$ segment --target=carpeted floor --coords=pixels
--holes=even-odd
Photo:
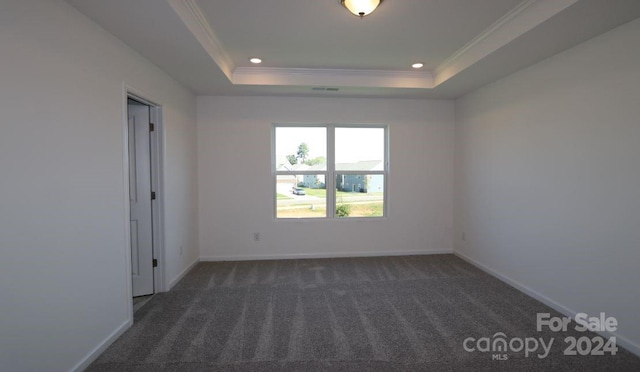
[[[564,356],[566,336],[595,338],[595,334],[577,332],[571,323],[567,332],[552,333],[546,327],[541,333],[536,330],[536,313],[560,314],[452,255],[292,260],[200,263],[170,292],[157,294],[135,314],[135,324],[89,367],[89,371],[363,371],[539,371],[640,371],[640,358],[620,348],[615,356],[605,353],[599,356]],[[533,338],[548,344],[553,339],[548,356],[541,345],[527,356],[516,339],[533,346]],[[507,341],[507,350],[481,352],[495,340],[501,338]],[[476,342],[486,337],[489,342]]]

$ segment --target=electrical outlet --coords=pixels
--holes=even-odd
[[[260,233],[256,232],[254,233],[253,234],[253,238],[255,242],[260,241]]]
[[[181,256],[183,253],[183,246],[180,246],[179,249],[179,255]]]
[[[462,231],[461,236],[462,241],[466,241],[466,234],[467,233],[463,232]]]

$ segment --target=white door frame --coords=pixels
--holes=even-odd
[[[151,158],[151,173],[152,177],[151,184],[152,190],[156,192],[156,198],[152,208],[153,230],[153,258],[158,260],[158,265],[154,270],[154,293],[167,291],[166,270],[164,203],[164,159],[165,155],[164,144],[164,127],[162,106],[146,94],[128,85],[123,82],[122,113],[123,156],[125,231],[125,257],[126,291],[129,308],[129,322],[133,323],[132,282],[131,253],[130,208],[129,182],[128,119],[128,98],[133,99],[150,106],[150,118],[155,127],[150,136]]]

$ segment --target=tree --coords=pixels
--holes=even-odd
[[[309,148],[307,144],[303,142],[299,145],[297,154],[297,158],[300,158],[302,161],[303,164],[304,162],[307,157],[309,152]]]
[[[310,166],[311,166],[319,164],[326,164],[326,158],[322,156],[320,156],[315,158],[307,160],[305,163],[306,164]]]
[[[292,155],[287,155],[286,158],[291,165],[295,165],[297,163],[297,159],[296,155],[290,154]]]

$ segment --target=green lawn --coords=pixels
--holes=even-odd
[[[383,216],[383,202],[373,202],[375,203],[359,204],[353,204],[351,212],[350,217],[379,217]]]
[[[307,208],[286,209],[278,210],[277,213],[277,217],[280,218],[322,218],[326,217],[326,208],[317,208],[313,209]]]
[[[318,197],[322,197],[322,198],[326,197],[326,190],[324,189],[318,189],[304,188],[306,195]]]
[[[353,192],[349,192],[337,191],[336,193],[336,197],[347,196],[372,196],[376,195],[379,196],[383,196],[383,194],[382,192],[374,193],[367,193]]]
[[[351,207],[349,217],[378,217],[383,216],[383,200],[382,202],[383,193],[370,193],[348,192],[336,191],[337,204],[350,204]],[[302,198],[298,199],[293,195],[288,195],[277,193],[277,200],[288,200],[295,199],[296,201],[287,206],[279,206],[277,213],[278,218],[298,218],[303,217],[307,218],[320,217],[326,217],[326,209],[324,205],[324,201],[316,201],[312,198],[308,199]],[[307,196],[319,198],[326,200],[326,189],[321,189],[303,188]],[[379,200],[375,200],[358,202],[358,197],[363,197],[366,196],[380,196]],[[345,202],[345,198],[350,198]]]
[[[286,208],[278,209],[277,214],[277,218],[301,218],[326,217],[326,210],[325,206],[313,208],[315,209],[291,206],[290,208]],[[383,216],[383,203],[381,202],[375,202],[359,204],[351,204],[351,208],[349,217],[379,217]]]

